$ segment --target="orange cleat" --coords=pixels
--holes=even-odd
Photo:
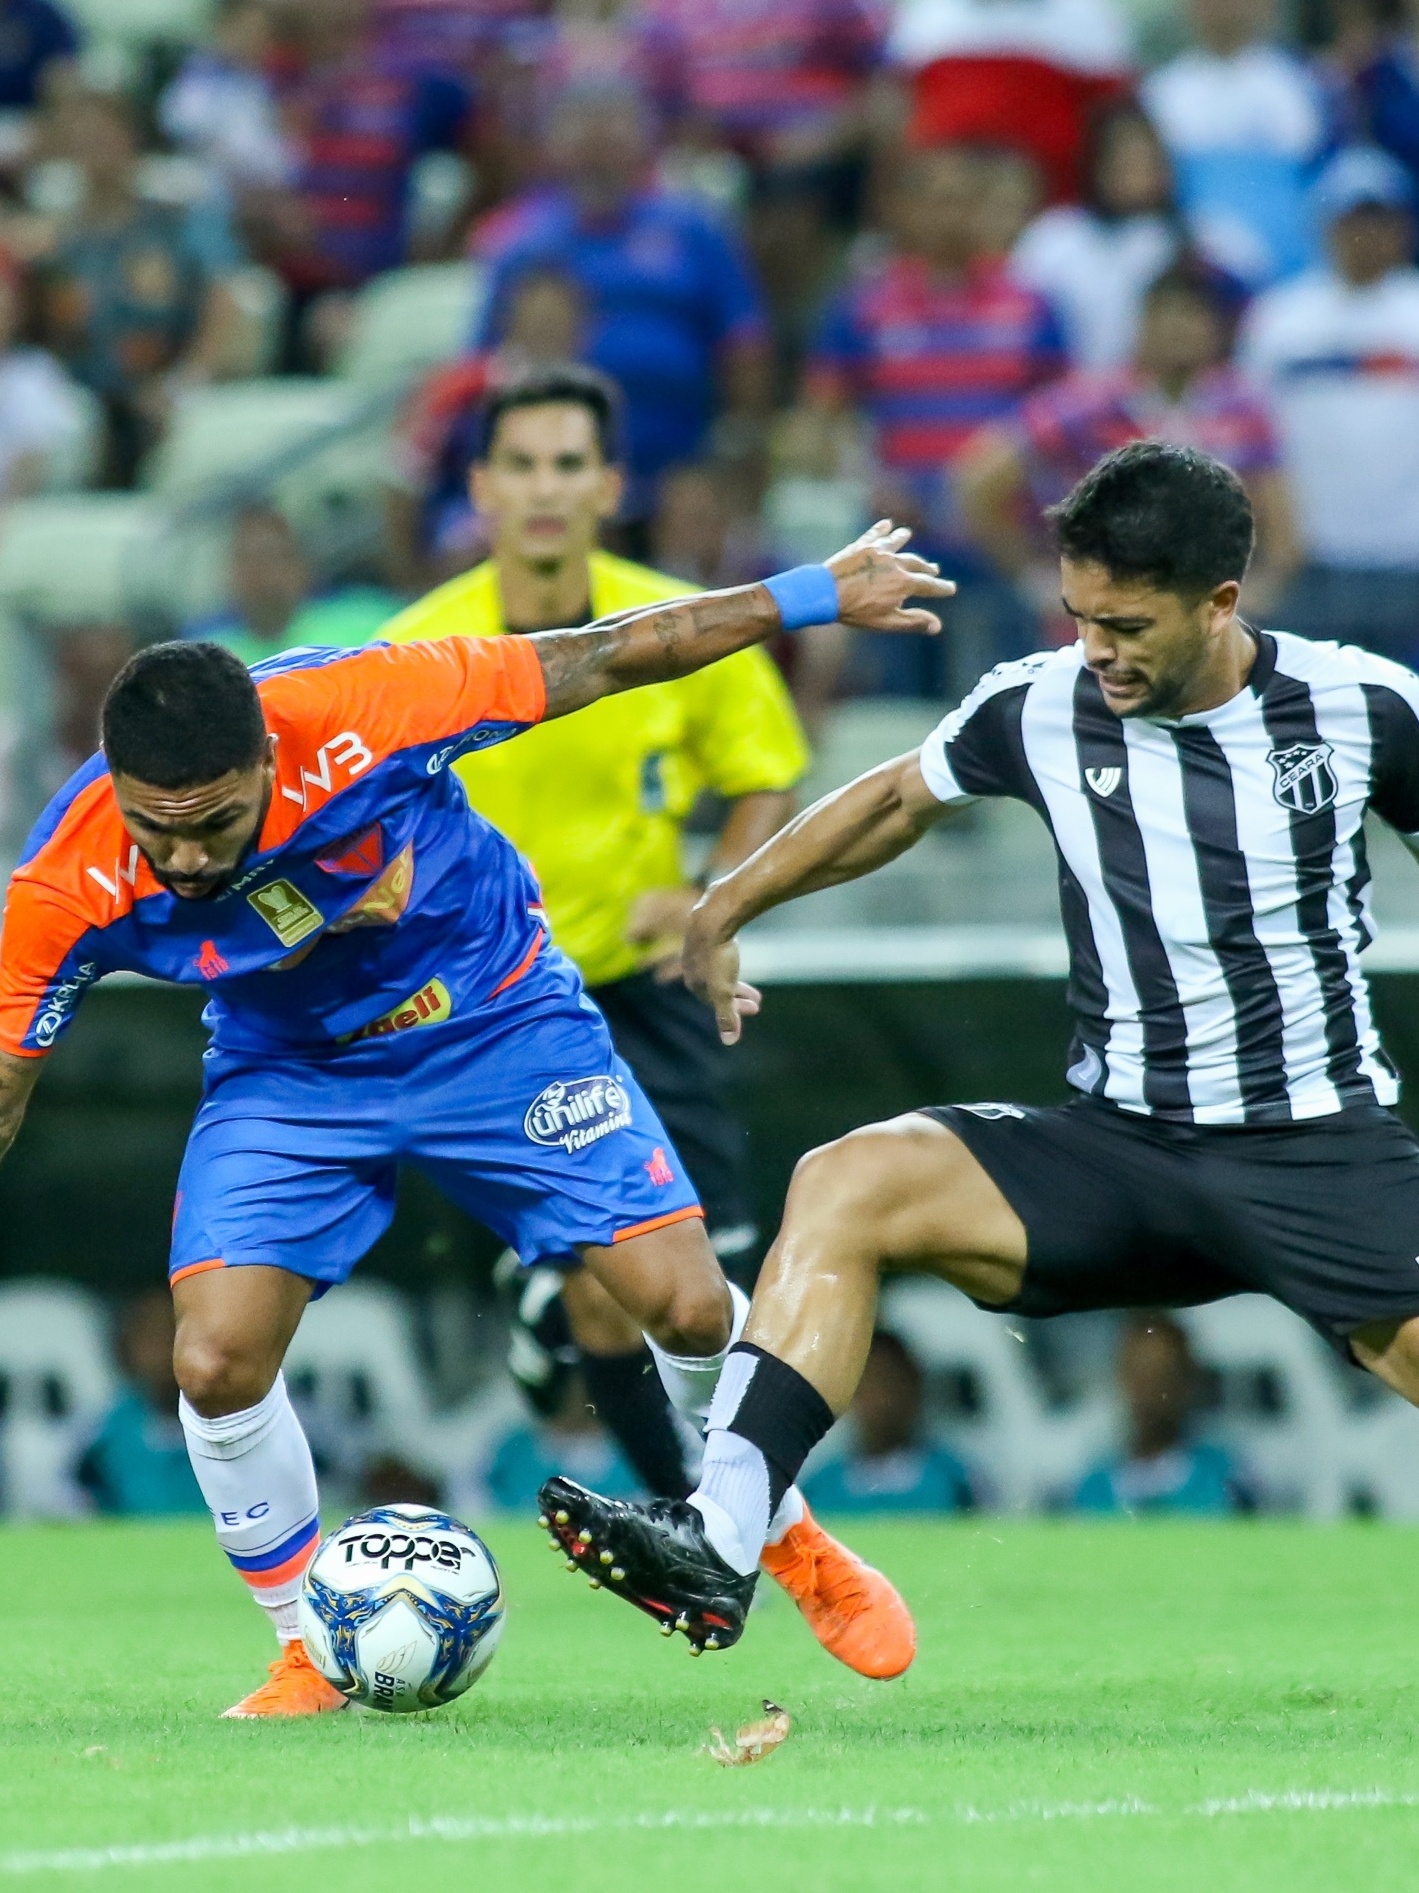
[[[880,1681],[898,1677],[909,1667],[916,1653],[916,1629],[906,1605],[890,1581],[829,1535],[805,1508],[805,1515],[776,1545],[765,1545],[760,1564],[794,1600],[822,1647],[858,1674]]]
[[[283,1646],[282,1654],[269,1665],[269,1680],[222,1713],[224,1718],[249,1719],[310,1716],[345,1709],[349,1706],[347,1698],[319,1672],[309,1658],[301,1641],[297,1640]]]

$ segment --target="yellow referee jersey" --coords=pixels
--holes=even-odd
[[[625,935],[632,905],[646,892],[684,883],[680,832],[702,788],[729,798],[791,788],[806,771],[808,747],[780,674],[765,652],[754,647],[686,678],[609,697],[455,765],[474,807],[511,839],[530,860],[541,884],[554,936],[592,986],[628,976],[647,964],[648,949],[629,945]],[[505,633],[498,573],[491,561],[439,587],[379,629],[379,638],[400,642],[462,634],[489,637]],[[591,612],[599,617],[685,595],[693,586],[599,551],[590,558]]]

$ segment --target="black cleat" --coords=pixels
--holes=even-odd
[[[683,1630],[694,1654],[729,1647],[740,1638],[759,1573],[740,1575],[724,1562],[707,1539],[699,1513],[684,1501],[660,1499],[637,1503],[606,1499],[559,1475],[547,1481],[539,1492],[539,1507],[568,1556],[568,1568],[577,1568],[658,1621],[665,1635]]]

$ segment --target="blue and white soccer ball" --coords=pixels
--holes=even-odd
[[[429,1710],[454,1700],[474,1683],[492,1660],[504,1627],[504,1600],[499,1573],[491,1553],[476,1534],[448,1514],[416,1504],[380,1506],[349,1520],[323,1541],[307,1569],[298,1604],[299,1629],[310,1659],[328,1680],[356,1703],[393,1714]]]

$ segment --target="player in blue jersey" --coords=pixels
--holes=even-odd
[[[951,588],[885,523],[829,562],[752,586],[630,612],[574,632],[288,654],[249,673],[228,652],[203,643],[149,647],[120,673],[104,706],[103,750],[65,786],[40,821],[10,884],[0,956],[0,1153],[13,1141],[42,1062],[92,982],[119,968],[211,988],[204,1091],[179,1180],[170,1269],[178,1320],[175,1360],[188,1447],[223,1548],[268,1613],[284,1649],[267,1682],[228,1714],[302,1715],[345,1706],[310,1664],[295,1634],[295,1598],[319,1531],[314,1468],[279,1369],[309,1297],[342,1280],[391,1220],[398,1164],[414,1162],[530,1263],[574,1253],[647,1333],[672,1400],[702,1418],[728,1345],[742,1326],[675,1152],[568,963],[548,941],[533,877],[508,841],[472,811],[447,764],[617,691],[684,675],[786,628],[832,619],[888,631],[932,628],[935,618],[906,599],[948,596]],[[905,1648],[911,1623],[891,1586],[824,1535],[821,1571],[797,1598],[823,1642],[857,1668],[878,1627]]]

